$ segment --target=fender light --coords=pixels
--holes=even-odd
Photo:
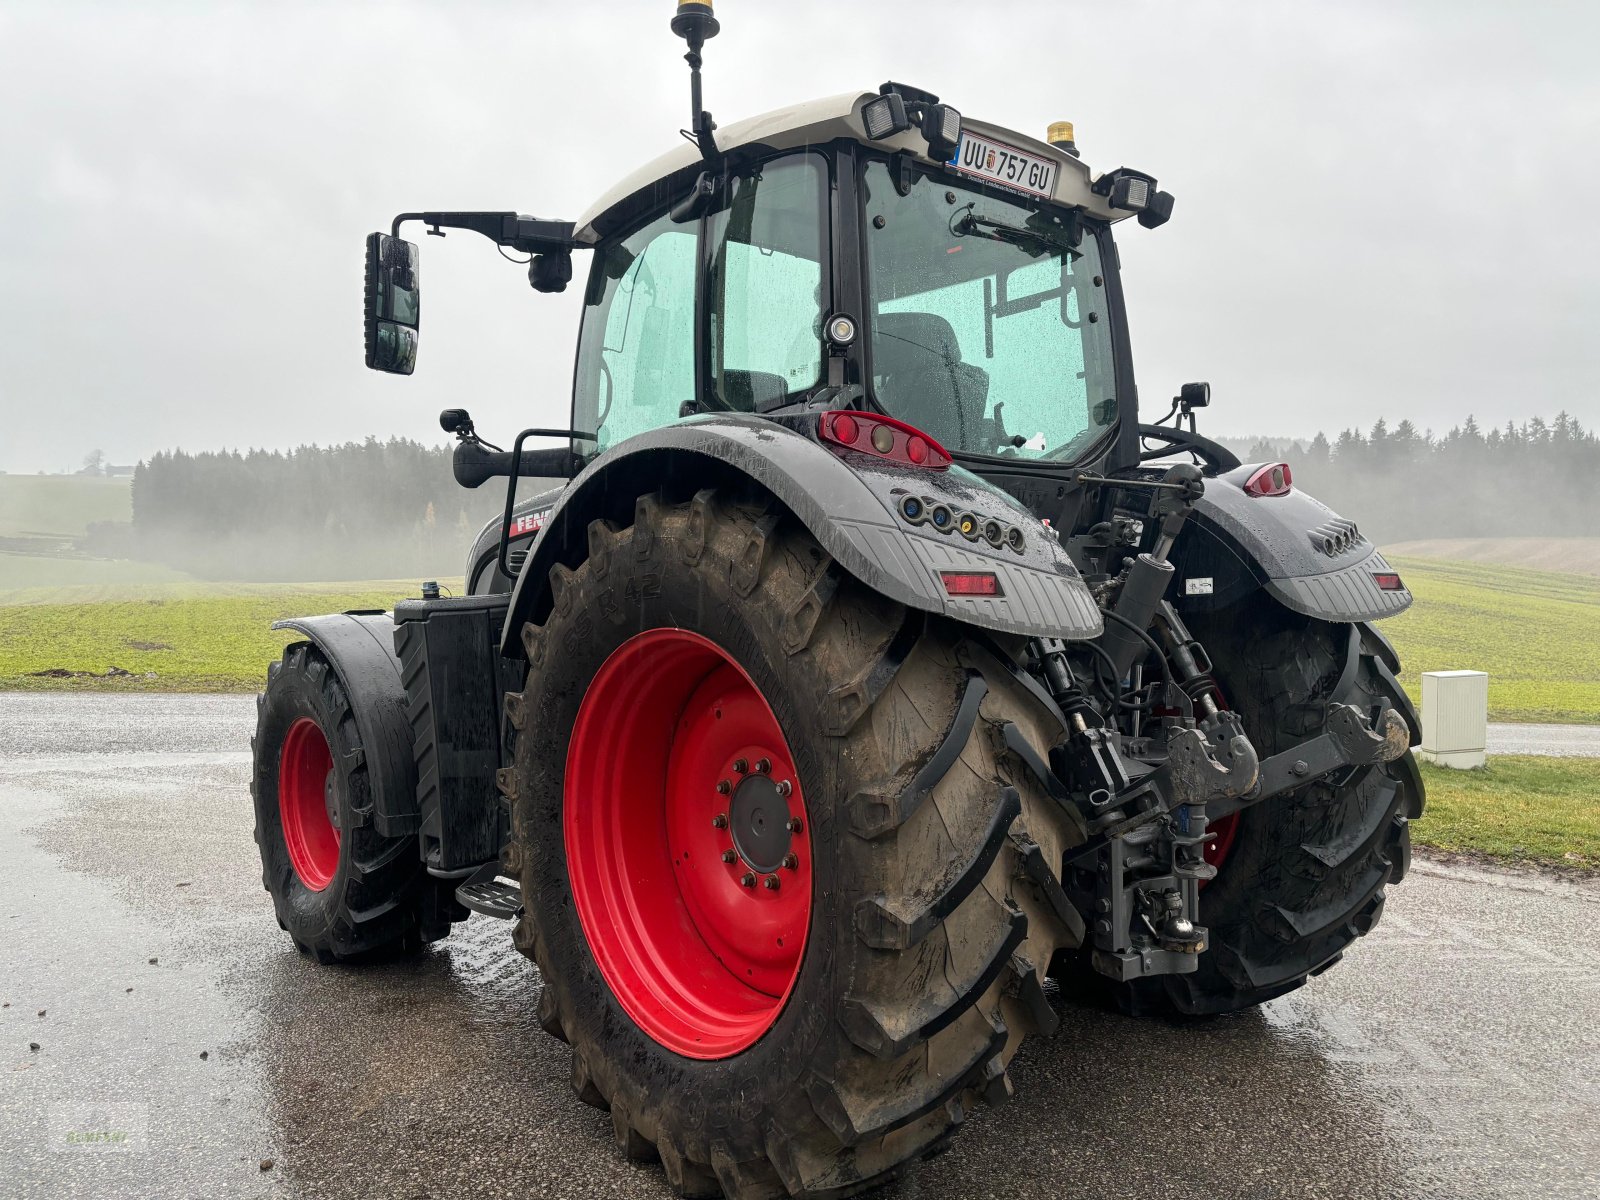
[[[1386,573],[1378,572],[1373,574],[1373,579],[1380,590],[1389,591],[1399,591],[1405,589],[1400,574],[1390,572]]]
[[[1287,463],[1275,463],[1262,466],[1251,474],[1243,485],[1243,490],[1249,495],[1255,497],[1273,497],[1285,495],[1292,490],[1292,473]]]
[[[866,453],[898,464],[932,470],[946,470],[952,462],[949,452],[933,438],[912,426],[888,417],[852,410],[824,412],[819,419],[818,432],[821,439],[838,447]]]
[[[1003,592],[996,574],[991,572],[971,572],[941,571],[940,576],[947,594],[954,596],[1003,596]]]

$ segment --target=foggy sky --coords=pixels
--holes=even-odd
[[[481,237],[421,238],[425,305],[418,374],[407,380],[364,370],[360,317],[363,239],[401,210],[482,208],[570,218],[631,167],[674,145],[689,108],[682,45],[667,29],[672,0],[594,4],[37,4],[0,2],[0,470],[71,469],[91,447],[127,463],[163,448],[275,447],[397,434],[439,443],[438,409],[465,405],[488,437],[566,420],[580,287],[542,296]],[[798,100],[900,79],[934,91],[970,115],[1041,136],[1050,120],[1072,119],[1084,157],[1098,171],[1126,165],[1152,172],[1178,198],[1173,221],[1157,231],[1119,225],[1137,376],[1148,412],[1189,379],[1210,379],[1215,400],[1202,432],[1300,435],[1406,416],[1441,433],[1470,411],[1485,425],[1565,410],[1600,425],[1600,69],[1600,5],[1573,3],[1220,3],[1168,0],[1091,5],[720,1],[723,34],[707,45],[706,103],[723,123]]]

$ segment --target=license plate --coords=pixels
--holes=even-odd
[[[1048,198],[1053,196],[1059,164],[992,139],[963,132],[950,165],[965,174],[1033,195]]]

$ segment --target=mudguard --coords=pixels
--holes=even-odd
[[[415,833],[420,825],[412,730],[406,711],[406,693],[394,644],[394,623],[387,613],[349,612],[276,621],[271,628],[292,630],[305,636],[323,653],[338,674],[357,724],[373,790],[373,826],[380,835],[390,838]]]
[[[1374,576],[1394,573],[1377,548],[1360,533],[1358,527],[1306,493],[1294,489],[1282,496],[1254,497],[1243,491],[1243,484],[1261,464],[1248,464],[1206,480],[1205,491],[1172,555],[1178,574],[1174,598],[1181,611],[1211,611],[1225,606],[1261,586],[1289,609],[1324,620],[1344,622],[1377,620],[1406,610],[1414,599],[1408,589],[1382,590]]]
[[[548,575],[555,563],[577,564],[586,552],[588,523],[600,517],[631,523],[635,499],[671,481],[694,489],[743,479],[756,482],[792,511],[840,566],[870,588],[910,607],[1005,633],[1079,639],[1097,636],[1103,629],[1097,604],[1054,534],[1014,499],[959,467],[939,472],[889,464],[863,452],[834,452],[800,430],[816,422],[815,414],[782,420],[722,412],[703,415],[632,437],[599,457],[571,482],[547,515],[514,590],[500,649],[505,657],[523,657],[518,631],[527,619],[541,619],[550,602]],[[898,506],[907,494],[977,515],[979,528],[990,519],[1022,531],[1021,550],[907,521]],[[993,571],[999,580],[1000,596],[954,596],[946,594],[939,571]]]

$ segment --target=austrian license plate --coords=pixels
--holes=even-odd
[[[1019,191],[1046,198],[1053,196],[1059,164],[992,139],[975,135],[964,131],[961,135],[956,154],[950,165],[963,173]]]

